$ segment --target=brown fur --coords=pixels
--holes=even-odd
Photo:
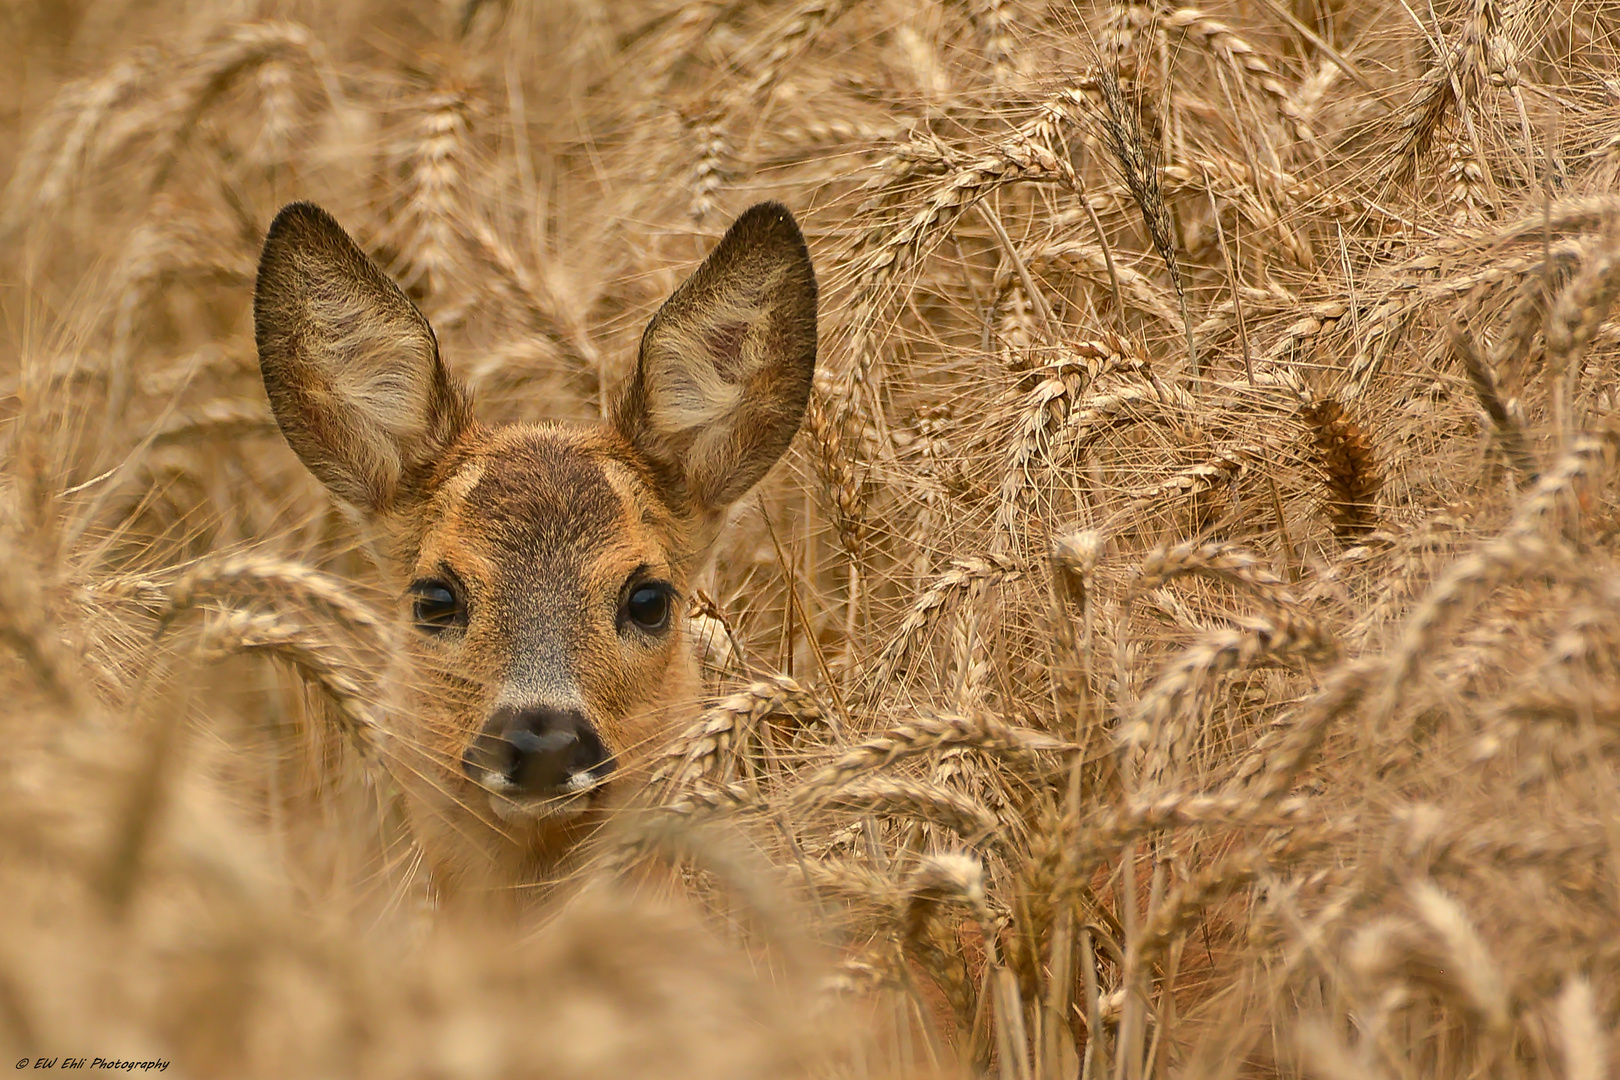
[[[608,423],[586,429],[528,425],[488,428],[474,421],[468,395],[451,380],[426,319],[323,210],[293,203],[273,222],[261,260],[254,307],[261,368],[274,413],[290,445],[335,496],[355,506],[377,531],[394,586],[409,604],[412,582],[444,582],[465,601],[466,627],[418,637],[414,652],[431,691],[394,725],[395,760],[419,838],[442,887],[506,884],[543,877],[635,782],[639,764],[666,734],[673,708],[691,696],[689,660],[674,613],[663,632],[646,632],[625,620],[626,597],[640,583],[666,583],[679,605],[729,506],[748,492],[787,448],[802,419],[815,363],[815,280],[804,243],[788,211],[772,203],[749,209],[651,321],[643,337],[636,373]],[[582,793],[540,801],[481,787],[460,766],[464,754],[499,710],[577,709],[614,759],[609,781]]]

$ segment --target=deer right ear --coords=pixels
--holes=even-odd
[[[373,515],[422,496],[433,469],[471,423],[468,395],[452,381],[440,357],[433,331],[420,311],[324,210],[303,201],[285,206],[272,223],[260,258],[254,300],[255,333],[264,384],[278,425],[294,452],[334,495]]]
[[[666,490],[675,505],[701,522],[700,535],[711,538],[726,508],[745,495],[785,451],[800,426],[810,394],[817,349],[817,286],[806,242],[789,211],[777,203],[762,203],[744,211],[700,267],[682,284],[652,319],[643,335],[636,371],[614,414],[614,424]]]

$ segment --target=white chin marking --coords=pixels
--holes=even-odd
[[[489,799],[492,810],[502,821],[512,824],[546,821],[569,821],[581,816],[591,807],[589,793],[559,795],[530,801],[516,801],[505,796],[492,794]]]
[[[582,816],[592,805],[595,793],[603,786],[603,781],[586,773],[577,774],[569,778],[558,792],[544,796],[523,795],[506,776],[485,770],[476,782],[488,793],[491,809],[503,822],[512,823],[551,821],[568,821]]]
[[[501,778],[505,790],[499,790],[493,782],[483,785],[490,791],[489,802],[492,810],[502,821],[514,824],[528,822],[553,821],[568,821],[583,816],[592,806],[594,793],[600,786],[600,782],[587,777],[573,777],[560,793],[539,797],[518,795],[513,785]]]

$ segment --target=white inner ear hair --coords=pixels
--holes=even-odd
[[[715,303],[690,322],[665,324],[649,345],[645,372],[649,419],[658,434],[671,435],[716,424],[735,412],[743,400],[748,383],[767,361],[758,329],[767,312],[762,306],[732,302]],[[717,343],[727,347],[724,354],[717,354]],[[721,376],[721,368],[733,376],[730,380]]]
[[[359,295],[348,294],[321,298],[319,313],[325,316],[326,330],[315,339],[322,342],[320,368],[339,397],[394,437],[405,439],[420,436],[428,431],[435,363],[434,347],[420,327],[380,314],[375,306]]]

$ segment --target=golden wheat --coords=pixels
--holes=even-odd
[[[254,18],[230,6],[69,2],[0,13],[0,271],[10,287],[0,364],[0,662],[8,752],[0,776],[0,1044],[22,1056],[149,1052],[196,1076],[986,1076],[1004,1080],[1258,1076],[1615,1076],[1620,992],[1612,779],[1620,762],[1617,439],[1615,12],[1601,3],[1058,5],[1011,0],[561,5],[345,2]],[[410,763],[393,720],[414,688],[397,598],[381,592],[370,536],[326,501],[277,436],[253,356],[251,278],[269,217],[295,197],[329,205],[432,320],[443,356],[492,421],[597,418],[635,362],[638,330],[737,210],[776,197],[804,222],[821,284],[821,368],[803,438],[722,536],[689,606],[704,679],[652,760],[646,789],[594,839],[601,850],[530,894],[461,910],[426,872],[396,791]]]

